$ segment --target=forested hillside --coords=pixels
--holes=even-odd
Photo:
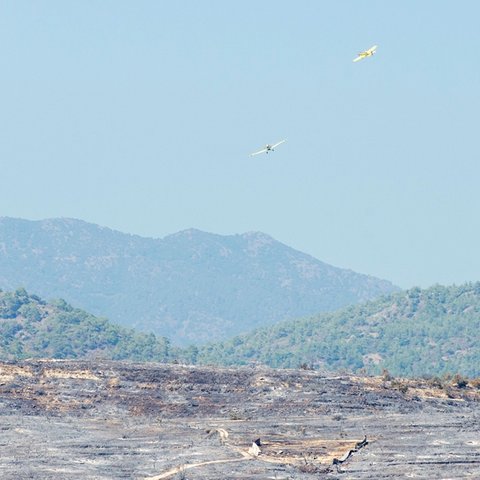
[[[238,235],[222,236],[190,229],[161,239],[142,238],[73,219],[55,219],[40,221],[0,218],[0,289],[13,290],[22,287],[45,298],[63,298],[74,306],[108,318],[117,324],[169,337],[174,344],[188,344],[223,339],[283,320],[335,309],[374,298],[397,289],[389,282],[331,266],[293,249],[262,233],[255,232]]]
[[[14,292],[0,292],[0,360],[17,360],[27,358],[92,358],[167,361],[169,353],[169,342],[152,334],[143,334],[111,324],[107,319],[98,318],[84,311],[73,308],[62,299],[48,304],[36,295],[30,295],[23,289],[19,289]]]
[[[310,368],[378,374],[385,370],[396,376],[432,376],[450,373],[474,377],[480,377],[480,283],[449,287],[436,286],[426,290],[416,288],[384,297],[376,301],[309,318],[286,322],[223,342],[181,349],[171,346],[167,339],[150,334],[145,334],[114,325],[107,320],[72,307],[62,300],[47,303],[36,295],[29,295],[23,288],[12,292],[0,292],[0,359],[47,358],[96,358],[226,365],[265,364],[275,367]]]
[[[447,287],[437,286],[424,290],[417,288],[387,296],[375,301],[304,319],[282,323],[273,327],[260,329],[251,334],[236,337],[223,343],[209,345],[194,354],[194,360],[201,363],[214,363],[232,365],[256,362],[278,367],[296,367],[300,366],[338,370],[343,369],[356,372],[379,373],[386,369],[394,375],[408,376],[439,375],[450,372],[475,377],[480,376],[480,283]]]

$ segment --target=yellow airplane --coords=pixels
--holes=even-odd
[[[360,52],[357,57],[352,61],[355,62],[356,62],[365,58],[372,56],[376,53],[377,45],[375,45],[373,46],[367,50]]]

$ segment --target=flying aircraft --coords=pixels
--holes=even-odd
[[[281,140],[281,141],[273,145],[267,144],[265,147],[258,151],[251,154],[250,155],[250,156],[254,156],[263,153],[267,153],[267,154],[272,151],[274,151],[275,148],[286,141],[287,140]]]
[[[377,45],[375,45],[373,46],[367,50],[360,52],[357,57],[352,61],[355,62],[356,62],[365,58],[372,56],[376,53]]]

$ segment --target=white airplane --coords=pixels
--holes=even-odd
[[[367,50],[360,52],[357,57],[352,61],[355,62],[356,62],[365,58],[372,56],[376,53],[377,45],[375,45],[373,46]]]
[[[287,140],[283,140],[273,145],[268,144],[262,149],[258,151],[251,154],[250,155],[250,156],[254,156],[263,153],[267,153],[267,154],[272,151],[274,151],[275,148],[286,141]]]

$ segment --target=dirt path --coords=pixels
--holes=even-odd
[[[243,458],[216,460],[209,461],[192,464],[185,464],[171,469],[161,474],[151,477],[147,477],[143,480],[160,480],[169,478],[171,476],[189,469],[196,468],[208,465],[230,463],[248,461],[254,459],[251,457],[243,457]]]

